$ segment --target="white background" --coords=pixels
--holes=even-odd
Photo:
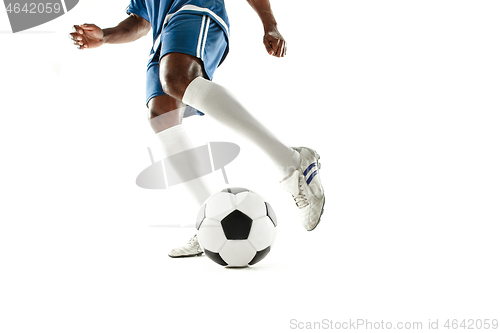
[[[298,223],[292,198],[278,187],[279,177],[267,159],[256,147],[206,117],[188,118],[185,123],[196,142],[231,141],[241,146],[241,155],[225,168],[231,185],[249,187],[270,200],[279,218],[279,234],[273,251],[260,263],[248,269],[224,269],[204,257],[172,260],[167,255],[171,248],[185,243],[195,233],[191,228],[167,227],[195,219],[198,208],[180,188],[163,191],[145,190],[134,185],[137,174],[150,164],[147,146],[159,155],[144,104],[144,73],[151,42],[150,35],[134,43],[78,52],[67,37],[73,24],[92,23],[109,28],[125,18],[126,1],[82,0],[69,14],[28,31],[12,35],[5,10],[0,10],[0,157],[0,332],[257,332],[290,332],[290,319],[306,322],[327,320],[420,321],[458,319],[499,319],[499,288],[500,156],[500,86],[499,5],[497,1],[319,1],[275,0],[271,3],[281,31],[290,46],[285,59],[270,58],[261,43],[262,29],[257,14],[242,0],[226,1],[232,28],[230,55],[216,73],[214,80],[227,87],[287,144],[313,147],[322,155],[321,175],[326,193],[325,213],[317,230],[307,233]],[[212,175],[224,187],[221,171]]]

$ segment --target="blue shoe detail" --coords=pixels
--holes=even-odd
[[[304,172],[303,175],[306,176],[312,168],[313,169],[317,165],[315,161],[314,163],[313,163],[310,165],[308,167]]]
[[[309,177],[307,180],[307,181],[308,186],[313,179],[318,173],[318,170],[315,170]]]

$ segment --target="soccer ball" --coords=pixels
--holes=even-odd
[[[198,231],[198,240],[206,255],[220,265],[228,267],[245,267],[261,261],[270,251],[276,236],[277,219],[270,204],[257,194],[247,189],[234,187],[225,189],[213,195],[204,202],[199,212],[196,223]]]

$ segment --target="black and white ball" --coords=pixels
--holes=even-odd
[[[198,231],[198,240],[206,255],[220,265],[228,267],[243,267],[254,264],[262,260],[270,251],[275,239],[277,222],[275,214],[270,204],[257,194],[247,189],[234,187],[225,189],[211,196],[201,207],[197,218],[196,227]]]

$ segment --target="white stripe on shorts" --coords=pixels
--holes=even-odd
[[[207,16],[203,16],[202,19],[199,36],[198,39],[197,49],[197,53],[196,53],[198,58],[200,58],[201,50],[201,43],[202,45],[204,27],[206,20]]]
[[[210,17],[207,17],[207,21],[206,23],[204,37],[202,45],[201,53],[201,57],[200,57],[203,62],[203,59],[204,51],[207,40],[210,23]]]

